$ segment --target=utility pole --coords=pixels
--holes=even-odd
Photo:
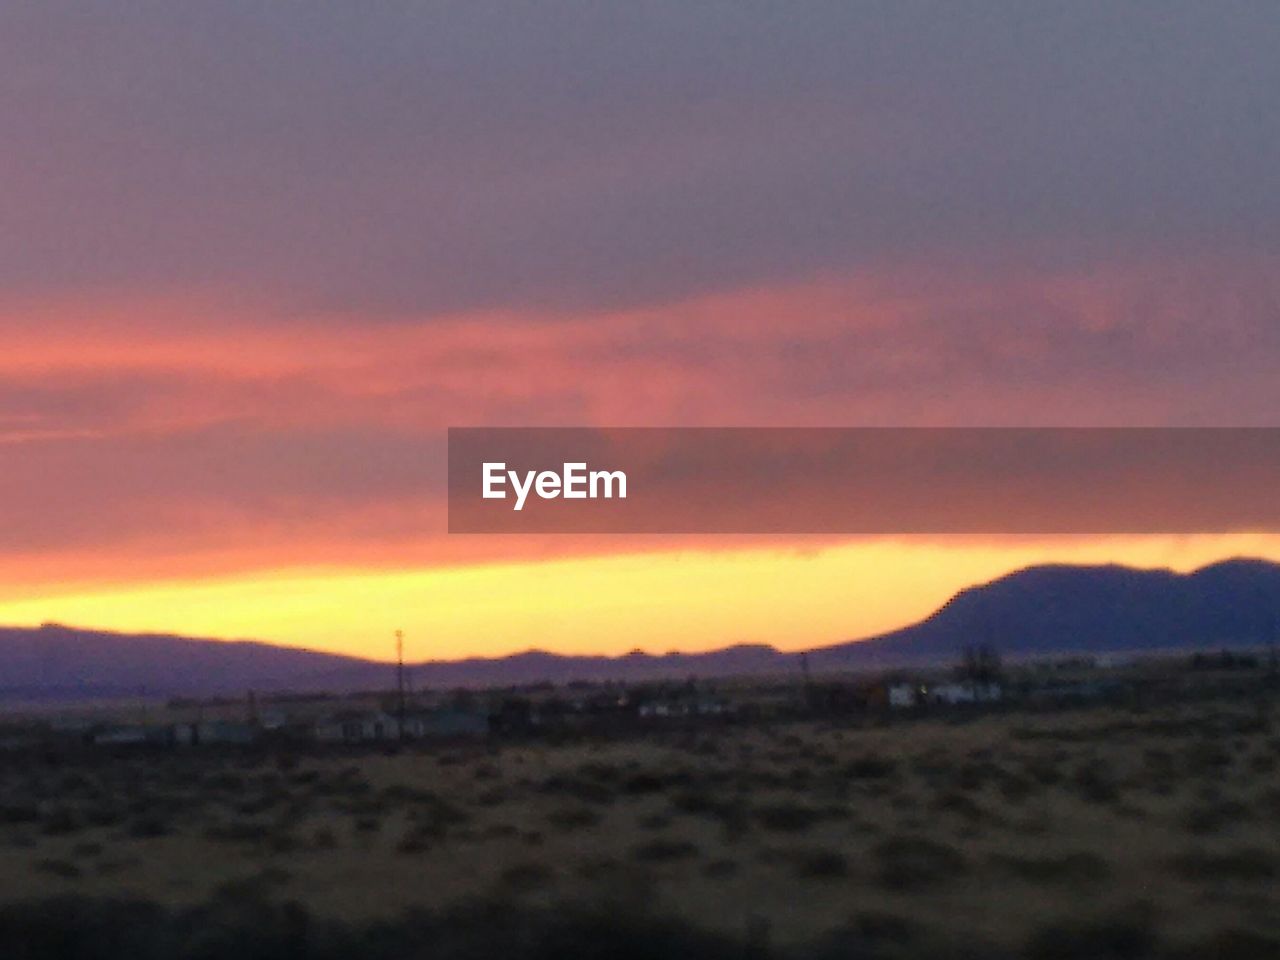
[[[1280,615],[1273,614],[1269,641],[1269,667],[1273,675],[1280,671],[1280,660],[1277,659],[1277,642],[1280,641]]]
[[[405,737],[406,709],[405,669],[403,653],[403,631],[395,630],[397,661],[397,683],[399,739],[403,741]]]
[[[800,661],[803,683],[804,704],[806,709],[811,712],[814,708],[815,704],[815,700],[809,663],[807,652],[802,652],[800,656]]]
[[[1280,615],[1273,614],[1271,618],[1270,630],[1267,638],[1268,658],[1267,676],[1270,684],[1274,686],[1280,676],[1280,654],[1277,649],[1277,642],[1280,638]]]

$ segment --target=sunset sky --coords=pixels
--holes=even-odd
[[[1239,552],[1280,559],[1280,536],[1117,538],[482,537],[444,532],[446,426],[1280,425],[1280,7],[1271,2],[879,3],[223,3],[5,4],[0,27],[0,624],[42,623],[247,637],[386,658],[399,626],[415,659],[540,649],[617,653],[767,641],[791,649],[868,635],[923,615],[961,587],[1043,559],[1188,568]]]

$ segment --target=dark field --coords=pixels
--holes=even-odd
[[[9,957],[825,956],[1094,958],[1098,957],[1280,957],[1280,730],[1273,725],[1270,691],[1262,684],[1253,693],[1204,696],[1156,706],[1101,705],[1065,711],[942,712],[926,717],[668,727],[635,736],[355,752],[171,751],[7,756],[0,777],[0,954]]]

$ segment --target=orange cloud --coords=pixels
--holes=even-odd
[[[1022,267],[885,269],[618,311],[511,311],[371,320],[348,314],[297,315],[266,304],[219,305],[197,298],[37,301],[5,308],[6,350],[0,354],[0,571],[9,597],[280,571],[423,570],[515,560],[743,546],[742,541],[446,537],[443,504],[444,426],[469,424],[744,425],[1267,423],[1274,417],[1276,330],[1268,321],[1280,271],[1268,260],[1199,259],[1121,263],[1107,270],[1045,272]]]

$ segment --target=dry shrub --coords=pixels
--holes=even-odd
[[[507,792],[500,787],[496,786],[485,790],[476,795],[474,801],[477,806],[486,807],[493,807],[500,806],[507,802],[508,798]]]
[[[1246,805],[1235,800],[1213,797],[1206,797],[1192,805],[1184,814],[1183,821],[1185,828],[1191,833],[1199,835],[1215,834],[1249,817],[1250,811]]]
[[[1216,779],[1221,777],[1232,764],[1233,760],[1230,752],[1219,743],[1212,741],[1199,741],[1189,746],[1185,752],[1186,768],[1192,775]]]
[[[912,960],[925,957],[952,960],[975,960],[1000,955],[953,942],[941,942],[927,937],[917,924],[891,913],[876,911],[861,911],[854,916],[852,922],[828,934],[812,949],[803,955],[811,960]]]
[[[1169,865],[1176,873],[1186,879],[1196,881],[1233,881],[1262,883],[1272,881],[1280,872],[1280,866],[1275,855],[1259,848],[1247,847],[1228,851],[1212,853],[1200,850],[1190,850],[1170,860]]]
[[[1213,934],[1204,940],[1186,947],[1170,951],[1166,954],[1167,960],[1252,960],[1272,960],[1280,955],[1280,939],[1244,929],[1224,929]]]
[[[542,783],[540,789],[546,793],[567,796],[584,803],[603,805],[613,803],[617,795],[613,786],[585,778],[561,775],[553,775]]]
[[[722,817],[732,805],[721,799],[710,791],[696,788],[678,791],[672,795],[670,802],[672,807],[679,812],[695,815],[702,815],[716,817]]]
[[[89,825],[100,827],[110,826],[120,823],[124,818],[124,814],[121,809],[109,803],[100,803],[88,807],[84,812],[85,819]]]
[[[434,846],[439,838],[423,831],[416,826],[410,828],[398,842],[396,848],[397,852],[404,854],[414,854],[426,852]]]
[[[939,811],[955,813],[971,823],[979,822],[986,817],[986,813],[980,805],[965,793],[955,790],[944,792],[933,804],[934,809]]]
[[[94,869],[97,876],[111,876],[119,873],[129,867],[133,866],[138,862],[133,858],[104,858],[97,862]]]
[[[849,873],[848,859],[840,852],[828,850],[803,850],[792,853],[792,858],[796,875],[805,879],[836,879],[846,877]]]
[[[1248,762],[1248,767],[1251,773],[1267,775],[1275,772],[1277,768],[1277,761],[1275,757],[1268,754],[1260,754],[1262,753],[1251,756]]]
[[[33,823],[39,821],[40,817],[39,809],[35,803],[27,802],[7,802],[0,805],[0,824],[20,824]]]
[[[640,772],[627,777],[621,784],[622,791],[629,795],[646,795],[660,792],[667,788],[670,780],[649,772]]]
[[[38,860],[33,866],[36,871],[47,873],[65,879],[79,879],[83,874],[81,868],[69,860],[52,858]]]
[[[1095,758],[1078,767],[1073,778],[1074,785],[1084,799],[1095,803],[1108,804],[1116,802],[1120,797],[1120,787],[1116,776],[1110,764],[1099,758]]]
[[[782,832],[800,832],[807,831],[824,818],[822,811],[807,805],[795,803],[776,803],[757,807],[754,812],[755,818],[765,829]]]
[[[1140,960],[1154,955],[1156,951],[1156,936],[1147,910],[1135,909],[1091,921],[1069,920],[1048,925],[1035,932],[1029,939],[1025,951],[1028,960]]]
[[[966,791],[977,791],[983,789],[988,783],[997,781],[1005,775],[1005,771],[991,760],[985,758],[966,762],[958,769],[956,782],[959,788]]]
[[[540,862],[530,861],[512,865],[503,870],[498,878],[501,885],[510,890],[518,892],[528,892],[545,887],[555,882],[555,871],[550,865]]]
[[[998,855],[992,858],[992,863],[1022,880],[1045,884],[1086,884],[1104,881],[1113,874],[1110,865],[1097,855],[1086,852],[1074,852],[1050,857],[1025,857]]]
[[[269,824],[256,820],[234,820],[210,824],[203,832],[204,838],[211,841],[226,842],[261,842],[266,840],[270,834],[271,828]]]
[[[41,829],[44,834],[54,836],[65,835],[77,832],[83,827],[83,823],[76,811],[66,807],[58,807],[48,812],[41,820]]]
[[[1003,772],[998,781],[1000,793],[1008,803],[1019,804],[1036,791],[1037,785],[1030,777],[1011,772]]]
[[[1043,786],[1053,786],[1062,782],[1064,776],[1061,767],[1063,758],[1060,752],[1056,751],[1050,754],[1040,754],[1029,758],[1025,761],[1024,770],[1031,779]]]
[[[631,851],[632,859],[647,862],[666,862],[689,859],[697,856],[698,850],[697,846],[689,841],[664,838],[659,838],[634,846]]]
[[[144,814],[131,820],[126,831],[130,837],[141,839],[151,839],[167,835],[171,831],[168,822],[161,816],[154,814]]]
[[[708,861],[702,868],[703,876],[714,879],[723,879],[737,874],[740,868],[737,861],[724,858],[718,858]]]
[[[870,850],[877,864],[877,878],[882,885],[892,890],[913,891],[940,885],[968,871],[968,862],[962,853],[953,847],[924,837],[909,835],[898,835],[878,842]]]
[[[547,817],[548,822],[562,830],[573,830],[597,825],[601,819],[600,815],[595,811],[585,807],[568,807],[551,812]]]
[[[896,760],[872,754],[867,754],[853,760],[845,769],[846,777],[857,780],[868,780],[889,778],[895,774],[898,766]]]

